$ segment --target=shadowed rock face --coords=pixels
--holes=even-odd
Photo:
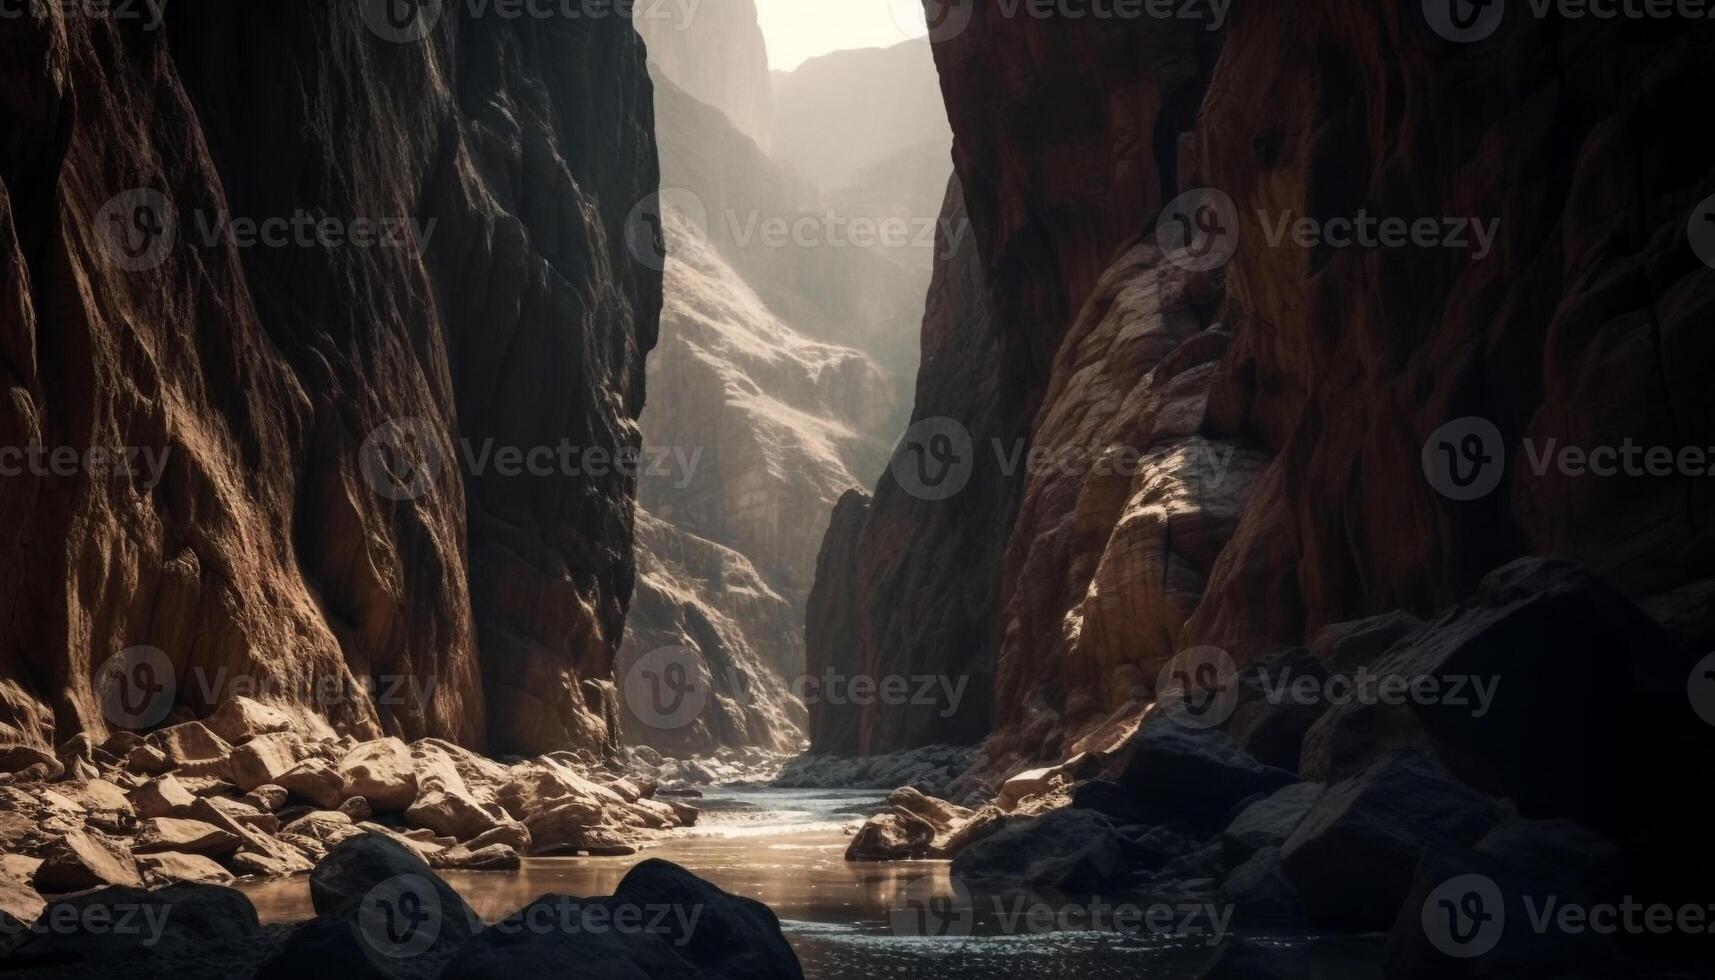
[[[1709,25],[1642,20],[1615,34],[1595,23],[1512,18],[1490,42],[1460,46],[1437,37],[1417,11],[1325,0],[1311,4],[1235,6],[1226,29],[1005,17],[987,7],[935,50],[955,135],[954,158],[993,306],[989,376],[1040,454],[1141,452],[1143,464],[1127,477],[1027,468],[1017,479],[998,575],[979,559],[967,566],[994,586],[976,605],[995,611],[992,767],[1063,756],[1148,703],[1159,667],[1176,649],[1216,643],[1242,664],[1278,645],[1301,644],[1326,625],[1400,609],[1425,618],[1468,595],[1484,573],[1523,554],[1581,559],[1696,649],[1711,639],[1707,477],[1571,477],[1536,458],[1559,447],[1706,447],[1715,441],[1715,406],[1693,379],[1715,352],[1705,330],[1715,276],[1688,244],[1687,221],[1715,186],[1700,140],[1668,108],[1709,87]],[[1467,224],[1464,248],[1306,247],[1269,238],[1281,219],[1354,217],[1496,220],[1488,251]],[[1235,256],[1223,268],[1192,276],[1156,249],[1156,216],[1179,191],[1206,185],[1232,196],[1238,218]],[[1440,494],[1426,477],[1422,451],[1442,425],[1468,415],[1493,421],[1507,471],[1494,493],[1465,503]],[[858,624],[848,664],[880,665],[956,605],[895,602],[897,631],[879,640],[861,624],[887,556],[851,546],[857,569],[841,571],[861,612],[810,612]],[[927,361],[918,401],[981,431]],[[966,653],[927,647],[918,665],[962,674]],[[927,318],[924,350],[968,328],[966,320]],[[919,515],[894,531],[896,540],[941,540],[932,520]],[[934,740],[924,731],[899,730],[863,749],[892,750]]]
[[[132,21],[62,16],[52,4],[0,22],[6,71],[0,129],[8,149],[0,173],[0,445],[147,448],[166,459],[158,480],[83,470],[0,479],[0,724],[6,739],[39,742],[108,727],[91,687],[98,662],[129,645],[157,646],[172,661],[179,707],[201,715],[245,682],[360,734],[435,735],[502,752],[609,746],[616,738],[611,670],[632,588],[632,480],[624,475],[517,477],[465,465],[462,447],[624,447],[636,444],[645,352],[654,345],[661,279],[626,250],[627,213],[657,185],[651,101],[641,46],[625,20],[478,17],[452,8],[423,40],[397,44],[366,28],[359,4],[309,3],[287,15],[260,5],[175,3],[157,32]],[[426,234],[402,247],[236,246],[233,238],[204,239],[219,217],[292,219],[300,210],[318,219],[415,219]],[[177,239],[113,225],[103,205],[133,187],[164,194]],[[414,439],[369,444],[371,432],[409,418]],[[405,698],[372,698],[363,688],[403,677]],[[166,243],[139,263],[115,245]],[[355,694],[306,704],[327,683]]]
[[[872,708],[824,702],[811,705],[813,752],[866,754],[937,743],[972,743],[988,732],[1001,550],[1017,504],[1018,480],[1005,472],[992,446],[1013,446],[1023,433],[1017,403],[1005,381],[988,294],[988,280],[972,239],[947,230],[965,228],[964,202],[956,179],[949,184],[938,245],[937,266],[922,328],[923,356],[913,425],[939,418],[957,419],[970,431],[975,454],[965,490],[940,501],[916,494],[921,484],[901,485],[898,472],[913,479],[915,462],[899,454],[880,477],[873,501],[849,493],[833,514],[806,614],[808,674],[813,679],[832,671],[841,677],[947,675],[962,685],[958,702]]]

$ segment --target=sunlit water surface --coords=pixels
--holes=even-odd
[[[1009,925],[979,903],[971,936],[925,937],[910,910],[922,907],[925,895],[944,900],[953,893],[946,862],[848,863],[843,858],[848,830],[878,809],[883,794],[864,791],[786,790],[722,787],[696,803],[703,811],[696,827],[682,831],[635,856],[611,858],[530,858],[518,872],[442,874],[484,920],[495,921],[544,894],[609,895],[637,861],[651,856],[676,862],[728,891],[764,902],[779,915],[784,931],[812,980],[834,980],[915,975],[1022,980],[1068,977],[1090,980],[1193,977],[1212,952],[1204,939],[1145,936],[1076,930],[1039,933]],[[264,922],[290,922],[313,917],[306,877],[244,884]],[[1336,943],[1314,946],[1328,976],[1361,976],[1344,962],[1356,954]]]

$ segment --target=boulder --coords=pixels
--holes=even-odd
[[[638,848],[635,842],[622,832],[608,826],[594,826],[585,828],[566,828],[555,842],[548,843],[538,840],[533,843],[533,854],[545,856],[569,856],[578,855],[601,856],[626,856],[636,853]]]
[[[305,800],[322,809],[334,809],[344,801],[343,780],[338,770],[324,758],[312,757],[299,763],[271,782],[286,790],[290,796]]]
[[[43,864],[37,869],[33,882],[35,889],[46,894],[61,894],[112,885],[141,887],[142,882],[129,846],[126,842],[91,832],[73,831],[50,847],[43,856]]]
[[[525,823],[505,823],[463,843],[466,847],[474,851],[496,844],[508,846],[521,854],[530,852],[533,838],[531,831]]]
[[[174,852],[216,857],[235,851],[244,841],[244,837],[200,820],[166,817],[144,820],[131,848],[135,854]]]
[[[932,854],[935,858],[951,858],[971,845],[1003,830],[1013,819],[997,806],[991,804],[984,806],[953,826],[950,832],[936,838]]]
[[[952,875],[973,888],[996,890],[1027,885],[1082,891],[1094,881],[1114,881],[1132,872],[1129,843],[1107,817],[1092,810],[1055,810],[1038,817],[1017,819],[984,839],[967,846],[952,860]]]
[[[938,832],[936,826],[912,811],[894,806],[869,818],[855,834],[845,852],[845,861],[879,861],[906,860],[927,857],[930,853]]]
[[[312,865],[300,851],[276,839],[272,834],[247,825],[232,816],[211,800],[198,799],[190,810],[190,816],[242,838],[243,843],[227,860],[228,867],[240,874],[276,877],[302,873],[311,870]]]
[[[971,809],[928,796],[912,787],[903,787],[893,791],[886,799],[886,804],[905,810],[923,818],[936,828],[938,834],[946,834],[956,825],[969,819],[974,814]]]
[[[1163,713],[1147,719],[1132,743],[1132,755],[1121,781],[1138,797],[1144,810],[1159,822],[1180,819],[1197,826],[1215,827],[1241,800],[1259,793],[1271,793],[1298,780],[1291,772],[1261,764],[1242,750],[1226,733],[1213,729],[1196,729],[1180,726]]]
[[[1236,920],[1246,925],[1276,925],[1301,923],[1305,916],[1303,904],[1295,889],[1285,875],[1281,848],[1277,845],[1258,849],[1230,872],[1221,886],[1220,899],[1232,908]]]
[[[301,758],[300,739],[289,733],[278,732],[256,735],[235,749],[230,757],[229,772],[233,783],[241,790],[248,792],[264,785],[277,784],[277,780],[296,766]]]
[[[1222,834],[1223,856],[1227,867],[1236,867],[1260,849],[1283,846],[1315,803],[1321,798],[1326,787],[1316,783],[1298,783],[1283,788],[1243,809]]]
[[[155,746],[147,744],[138,744],[131,749],[126,757],[126,768],[132,772],[147,775],[157,775],[165,773],[173,767],[165,753]]]
[[[246,897],[234,889],[204,884],[173,884],[146,891],[137,886],[103,888],[55,900],[43,910],[42,919],[56,926],[31,932],[5,965],[26,972],[35,965],[79,976],[213,977],[248,975],[262,933],[256,910]]]
[[[38,892],[24,880],[13,876],[8,869],[0,869],[0,960],[8,955],[15,946],[24,939],[24,932],[36,921],[46,904]]]
[[[44,773],[39,777],[43,782],[60,778],[64,772],[64,765],[54,753],[34,746],[18,744],[0,744],[0,774]]]
[[[521,858],[516,850],[504,844],[493,844],[480,848],[473,848],[462,845],[437,850],[429,859],[431,866],[440,870],[483,871],[512,871],[521,867]]]
[[[1401,905],[1385,950],[1387,976],[1411,980],[1447,977],[1495,978],[1641,975],[1649,971],[1625,962],[1613,939],[1584,925],[1576,932],[1550,926],[1539,933],[1532,926],[1533,910],[1526,905],[1527,897],[1537,908],[1533,915],[1553,914],[1549,907],[1616,905],[1631,897],[1621,885],[1625,864],[1620,850],[1608,840],[1570,821],[1510,819],[1494,828],[1473,848],[1443,847],[1427,852],[1417,867],[1412,887]],[[1480,914],[1494,917],[1481,922],[1470,919],[1466,903],[1474,901]]]
[[[1328,788],[1305,816],[1282,848],[1286,875],[1302,897],[1313,924],[1354,929],[1384,929],[1390,927],[1400,903],[1410,889],[1419,857],[1431,847],[1473,843],[1495,825],[1501,813],[1495,801],[1457,782],[1429,756],[1411,752],[1383,760],[1360,775]]]
[[[192,854],[173,852],[163,852],[137,856],[137,865],[146,886],[153,888],[178,883],[229,884],[235,879],[231,873],[209,858],[200,854]]]
[[[293,728],[290,716],[282,710],[242,696],[236,696],[225,701],[203,722],[209,730],[233,745],[241,745],[258,736],[267,734],[289,732]]]
[[[242,797],[240,801],[262,813],[275,813],[286,804],[289,794],[284,788],[273,784],[256,786]]]
[[[368,820],[375,814],[368,800],[360,796],[355,796],[346,800],[339,806],[338,811],[348,817],[354,822],[360,822]]]
[[[1423,621],[1403,610],[1395,610],[1380,615],[1359,620],[1328,624],[1317,631],[1311,642],[1311,650],[1317,658],[1332,669],[1349,672],[1373,663],[1397,644],[1420,633],[1425,625]]]
[[[462,945],[440,976],[445,980],[489,980],[494,977],[561,976],[569,963],[588,975],[619,980],[696,980],[700,978],[767,978],[771,980],[802,980],[803,972],[772,911],[760,903],[726,893],[674,864],[650,859],[631,869],[611,897],[588,899],[545,896]],[[560,922],[584,905],[604,905],[610,918],[618,909],[665,909],[673,912],[639,930],[531,929],[524,924],[548,917]]]
[[[479,931],[480,922],[465,901],[412,851],[385,836],[365,834],[333,847],[311,875],[310,892],[317,917],[296,927],[279,950],[255,972],[256,980],[286,980],[318,975],[366,977],[434,977],[447,957]]]
[[[404,814],[405,821],[413,826],[430,829],[439,835],[463,841],[475,838],[482,834],[512,822],[512,818],[498,805],[481,800],[462,787],[445,789],[433,788],[422,790]]]
[[[345,754],[337,765],[346,797],[362,797],[378,813],[402,812],[410,807],[418,794],[418,780],[411,754],[405,743],[396,738],[384,738],[359,745]]]
[[[228,764],[233,747],[201,723],[192,721],[158,730],[147,737],[148,743],[161,751],[166,757],[170,765],[180,777],[203,776],[224,779],[228,778]]]

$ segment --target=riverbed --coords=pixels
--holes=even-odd
[[[484,921],[495,921],[544,894],[610,895],[631,866],[650,856],[676,862],[728,891],[764,902],[775,911],[810,980],[865,980],[932,970],[936,976],[1025,980],[1074,976],[1084,980],[1193,977],[1211,954],[1214,937],[1165,935],[1144,928],[1114,928],[1110,921],[1060,927],[1042,918],[1044,912],[1062,913],[1061,905],[967,900],[955,887],[945,862],[847,863],[843,858],[849,831],[880,807],[881,792],[718,788],[696,803],[703,811],[697,824],[633,856],[605,858],[529,858],[516,873],[443,873]],[[306,877],[243,884],[264,922],[287,923],[312,917]],[[1320,962],[1334,968],[1325,975],[1361,975],[1341,968],[1348,955],[1339,943],[1314,944]],[[1287,946],[1310,943],[1305,937],[1264,939]]]

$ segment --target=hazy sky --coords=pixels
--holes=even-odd
[[[791,70],[808,58],[838,50],[872,47],[888,47],[927,33],[921,0],[756,0],[761,26],[767,44],[771,69]]]

